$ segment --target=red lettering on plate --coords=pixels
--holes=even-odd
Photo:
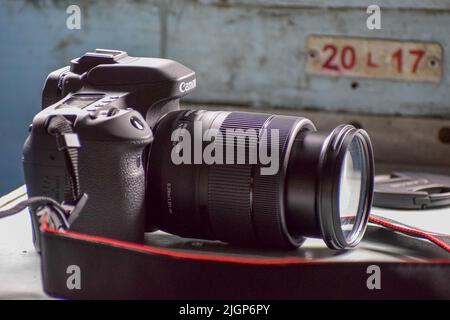
[[[343,68],[348,70],[354,67],[356,60],[356,55],[355,50],[353,47],[349,46],[345,46],[342,51],[341,54],[341,63]]]
[[[372,53],[370,52],[368,52],[367,61],[367,66],[373,68],[378,68],[379,66],[379,65],[373,62],[372,59]]]
[[[335,71],[339,71],[339,68],[333,61],[335,58],[337,54],[337,48],[336,46],[331,44],[328,44],[324,46],[323,51],[331,51],[331,54],[325,62],[322,67],[325,69],[333,70]]]
[[[394,52],[392,56],[394,60],[397,60],[397,69],[398,73],[402,73],[402,50],[401,48]]]
[[[425,51],[423,50],[410,50],[409,53],[416,56],[416,59],[413,65],[412,69],[412,73],[416,73],[418,66],[421,60],[425,54]]]

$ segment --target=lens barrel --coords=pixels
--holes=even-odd
[[[306,118],[255,113],[193,110],[183,110],[169,113],[160,119],[154,130],[154,141],[147,157],[147,230],[160,229],[167,232],[190,238],[221,240],[232,244],[284,248],[295,248],[301,245],[306,237],[322,237],[330,248],[338,249],[352,247],[359,242],[364,232],[372,199],[374,170],[372,148],[366,132],[348,125],[336,127],[331,133],[317,132],[311,121]],[[340,212],[351,207],[355,212]],[[213,157],[206,160],[205,155],[209,155]],[[341,189],[345,190],[345,194],[340,194]]]
[[[286,181],[286,216],[290,232],[310,237],[322,238],[329,247],[335,249],[341,249],[357,245],[363,236],[367,223],[372,202],[374,169],[373,153],[370,140],[366,132],[349,125],[342,125],[335,128],[331,133],[321,132],[304,132],[296,137],[289,163]],[[354,212],[341,212],[342,173],[345,158],[353,144],[358,144],[360,153],[355,155],[359,161],[361,169],[361,175],[358,183],[360,187],[358,193],[348,195],[358,204]],[[344,231],[343,227],[350,222],[352,226],[351,230]]]

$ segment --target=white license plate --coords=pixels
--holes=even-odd
[[[310,36],[307,43],[307,53],[306,72],[310,74],[330,76],[341,76],[416,81],[440,82],[442,74],[442,48],[438,43],[428,42],[383,40],[364,38],[336,37],[321,36]]]

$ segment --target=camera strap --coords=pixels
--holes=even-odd
[[[378,225],[387,229],[394,232],[398,232],[414,238],[423,239],[430,241],[444,250],[450,253],[450,234],[445,234],[432,232],[428,231],[412,226],[408,225],[392,219],[371,214],[369,218],[370,223]]]
[[[72,124],[62,115],[57,115],[50,118],[47,128],[48,133],[56,137],[56,143],[58,151],[64,151],[66,167],[69,179],[69,184],[66,184],[65,197],[66,200],[77,201],[81,195],[78,165],[78,150],[81,146],[77,134],[74,132]]]
[[[8,209],[0,211],[0,218],[8,217],[20,212],[28,206],[33,206],[37,207],[36,214],[40,217],[47,215],[49,225],[58,230],[62,229],[67,230],[79,215],[86,203],[88,198],[87,194],[82,194],[80,188],[78,165],[78,150],[81,146],[77,135],[73,130],[72,124],[62,115],[50,117],[47,128],[48,133],[56,137],[56,143],[58,151],[63,151],[65,155],[65,161],[68,178],[68,183],[65,190],[65,200],[61,204],[51,198],[43,196],[32,197],[25,200]]]
[[[41,219],[43,285],[46,293],[55,297],[93,299],[318,299],[366,299],[393,298],[397,299],[450,298],[450,258],[426,259],[413,259],[407,258],[397,261],[332,261],[319,257],[313,258],[290,252],[274,255],[264,250],[236,250],[225,252],[206,246],[206,248],[190,245],[191,240],[172,236],[157,241],[158,235],[150,235],[146,244],[131,243],[115,239],[78,233],[70,230],[60,231],[51,229],[45,219]],[[368,290],[371,269],[375,265],[382,273],[382,290]],[[68,266],[77,265],[80,271],[79,288],[67,284],[71,278],[66,271]],[[412,246],[421,247],[420,239],[407,237]],[[377,228],[372,222],[369,228]]]

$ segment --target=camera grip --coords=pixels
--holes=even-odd
[[[140,141],[111,142],[99,141],[84,141],[79,155],[80,159],[79,166],[81,190],[89,195],[89,200],[81,215],[74,223],[71,230],[94,235],[105,236],[121,240],[136,242],[142,242],[144,234],[145,196],[145,172],[142,158],[144,149],[148,142]]]
[[[145,147],[149,144],[151,139],[144,139],[101,141],[94,141],[82,139],[82,146],[79,150],[79,161],[78,165],[81,191],[89,195],[89,200],[80,215],[71,227],[72,231],[136,242],[143,242],[145,211],[145,169],[142,158]],[[64,187],[68,182],[68,175],[64,162],[64,154],[56,149],[54,138],[48,135],[32,134],[25,141],[23,163],[28,196],[48,196],[59,202],[64,201]],[[40,251],[39,224],[35,207],[31,207],[30,211],[33,230],[33,239],[36,249]]]

